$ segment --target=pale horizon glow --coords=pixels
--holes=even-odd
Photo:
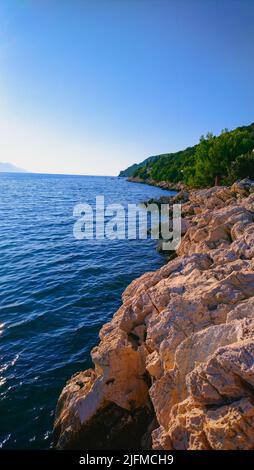
[[[68,2],[24,0],[2,0],[0,7],[0,67],[1,71],[0,90],[0,162],[8,162],[29,172],[92,175],[116,175],[123,169],[152,155],[179,150],[198,142],[200,135],[210,131],[217,134],[225,127],[230,129],[253,122],[254,97],[252,79],[254,72],[254,3],[248,0],[223,0],[219,2],[194,0],[154,0],[132,1],[102,0]]]

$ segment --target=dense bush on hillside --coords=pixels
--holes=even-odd
[[[119,174],[120,177],[127,177],[132,176],[135,171],[147,164],[157,158],[155,157],[157,156],[150,156],[142,162],[138,164],[136,163],[135,163],[127,168],[127,169],[121,171]]]
[[[151,161],[147,162],[134,171],[132,176],[137,176],[144,179],[151,178],[157,181],[183,182],[188,185],[194,187],[200,187],[213,185],[216,179],[220,183],[229,183],[236,179],[246,176],[253,177],[254,167],[254,153],[252,152],[254,148],[254,123],[251,125],[237,128],[233,131],[223,130],[219,136],[214,136],[210,133],[201,137],[200,141],[197,145],[175,153],[159,155]]]
[[[254,149],[253,151],[239,156],[236,159],[233,163],[229,174],[229,182],[233,181],[239,178],[243,178],[247,176],[253,180],[254,180]]]

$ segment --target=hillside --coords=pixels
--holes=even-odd
[[[119,173],[119,177],[128,177],[132,176],[134,172],[138,170],[145,165],[146,165],[150,162],[153,162],[159,156],[150,156],[140,163],[138,164],[136,163],[128,167],[127,169],[123,170]]]
[[[144,180],[148,179],[156,181],[182,182],[191,187],[201,187],[212,186],[215,182],[225,184],[230,184],[237,179],[247,176],[254,179],[254,123],[250,124],[251,125],[239,127],[231,131],[223,130],[219,136],[215,136],[209,132],[205,137],[201,136],[199,144],[177,152],[154,156],[152,161],[146,161],[142,162],[137,166],[130,167],[127,176],[136,177],[140,178]]]

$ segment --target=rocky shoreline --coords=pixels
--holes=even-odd
[[[158,181],[151,179],[144,179],[137,177],[129,177],[128,176],[127,181],[135,183],[138,183],[145,184],[158,187],[162,189],[175,191],[179,191],[183,190],[188,189],[184,184],[180,182],[178,183],[172,183],[168,181]]]
[[[231,186],[189,191],[187,199],[185,190],[182,211],[184,222],[184,235],[177,251],[177,257],[155,272],[150,272],[133,281],[123,293],[121,306],[110,322],[104,325],[100,333],[100,343],[91,352],[94,368],[74,375],[65,386],[58,401],[54,427],[54,445],[58,448],[107,449],[208,449],[221,450],[254,448],[254,182],[246,179]]]

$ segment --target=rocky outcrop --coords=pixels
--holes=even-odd
[[[246,179],[229,187],[221,187],[189,192],[189,199],[183,206],[183,214],[187,228],[177,252],[178,256],[157,271],[145,274],[131,283],[123,294],[123,302],[110,323],[104,325],[100,333],[100,343],[92,352],[94,369],[79,373],[68,382],[59,398],[55,421],[55,445],[60,448],[81,447],[86,449],[95,448],[211,449],[254,449],[254,183]]]

